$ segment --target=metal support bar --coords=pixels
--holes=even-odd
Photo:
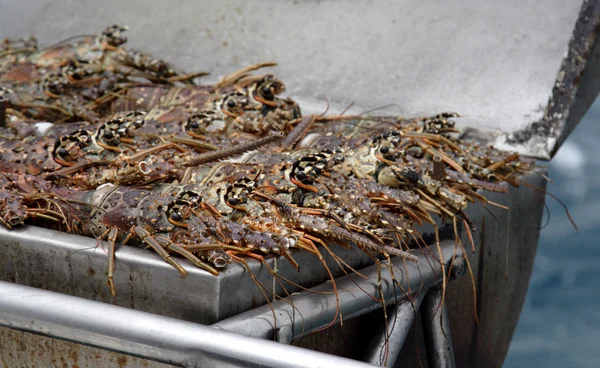
[[[331,367],[335,366],[352,367],[369,367],[365,363],[264,340],[259,340],[201,325],[143,312],[7,282],[0,281],[0,325],[12,328],[55,337],[184,367],[240,366],[245,367]]]
[[[430,289],[425,297],[421,306],[421,312],[428,362],[430,367],[441,368],[454,368],[455,364],[454,353],[451,336],[447,310],[445,305],[441,306],[442,300],[442,288],[438,286]]]
[[[377,338],[372,340],[368,353],[364,360],[370,364],[391,367],[393,367],[399,355],[407,335],[410,330],[416,315],[422,302],[427,290],[423,290],[411,300],[404,301],[396,305],[391,306],[388,311],[388,319],[387,326],[385,325],[378,331]]]
[[[329,325],[335,319],[338,308],[336,297],[331,282],[327,282],[309,290],[223,320],[212,326],[254,337],[271,339],[275,336],[279,342],[289,343],[295,339],[319,330]],[[415,263],[395,257],[392,260],[394,279],[392,277],[386,262],[382,262],[379,270],[377,264],[358,271],[367,279],[352,274],[336,279],[339,302],[339,312],[345,320],[370,312],[381,307],[382,303],[376,299],[382,294],[387,304],[408,299],[405,292],[416,294],[420,291],[441,282],[442,272],[441,263],[437,261],[431,253],[424,254],[421,250],[413,252],[419,258],[419,262]],[[452,241],[443,241],[441,245],[443,264],[448,265],[453,262],[454,276],[464,273],[462,250]],[[402,286],[402,290],[395,285],[394,278]]]

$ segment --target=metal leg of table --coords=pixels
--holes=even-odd
[[[395,256],[392,260],[394,278],[386,265],[380,269],[375,265],[359,270],[365,279],[349,275],[340,278],[336,280],[338,290],[345,290],[334,294],[331,283],[326,283],[305,291],[220,321],[211,326],[254,337],[272,339],[276,335],[279,342],[289,343],[301,337],[317,331],[329,325],[340,314],[347,320],[381,308],[381,302],[372,297],[381,294],[386,302],[410,300],[403,290],[424,291],[429,287],[440,283],[443,270],[441,264],[448,265],[453,262],[457,275],[463,272],[462,253],[453,241],[443,241],[441,245],[442,262],[427,262],[430,255],[418,250],[413,253],[420,258],[418,263],[408,262]]]
[[[371,364],[383,366],[393,367],[399,355],[407,335],[410,330],[416,315],[422,302],[427,290],[423,290],[411,300],[404,301],[388,309],[388,319],[387,326],[382,327],[373,341],[364,360]]]
[[[455,363],[453,347],[447,310],[445,305],[442,305],[442,288],[438,286],[430,289],[424,299],[420,310],[421,314],[429,367],[442,368],[455,368]]]

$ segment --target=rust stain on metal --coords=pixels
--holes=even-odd
[[[120,368],[125,368],[127,364],[128,361],[126,356],[122,355],[122,356],[117,357],[117,362]]]
[[[16,330],[0,326],[0,367],[17,367],[40,368],[53,367],[76,368],[109,367],[130,368],[138,367],[159,368],[173,367],[169,365],[92,347]]]

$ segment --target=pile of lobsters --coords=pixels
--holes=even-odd
[[[109,245],[108,282],[114,294],[113,273],[116,244],[148,246],[182,274],[181,257],[214,275],[232,262],[242,262],[247,255],[259,259],[271,255],[281,255],[298,268],[294,252],[311,252],[323,263],[322,251],[334,254],[329,242],[356,247],[374,256],[397,256],[416,262],[409,243],[420,240],[415,225],[449,221],[469,229],[474,225],[464,211],[470,202],[487,202],[481,190],[504,192],[534,167],[532,162],[478,143],[460,139],[453,121],[458,113],[441,113],[427,117],[407,118],[395,116],[303,116],[299,104],[284,95],[286,85],[274,75],[258,73],[273,62],[246,67],[210,85],[195,83],[203,73],[186,73],[151,55],[125,49],[125,27],[114,24],[95,36],[84,36],[39,50],[36,39],[4,40],[0,45],[0,223],[10,229],[27,223],[107,241]]]

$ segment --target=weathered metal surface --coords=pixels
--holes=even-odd
[[[0,368],[88,368],[103,367],[126,368],[168,368],[173,366],[120,353],[100,349],[76,343],[4,327],[0,327],[0,343],[2,347],[0,351]]]
[[[194,322],[209,324],[266,303],[265,297],[241,264],[230,264],[217,278],[185,261],[180,261],[188,273],[185,278],[157,255],[150,251],[122,245],[116,252],[117,263],[114,275],[118,305]],[[101,247],[96,240],[35,227],[27,227],[10,231],[0,227],[0,280],[3,280],[109,303],[115,303],[107,284],[108,257],[105,251],[107,245],[105,241]],[[298,272],[286,259],[268,258],[267,262],[280,275],[296,283],[309,287],[325,282],[328,278],[326,270],[314,255],[306,252],[296,252],[293,257],[302,265],[302,272]],[[353,267],[360,268],[372,261],[360,250],[334,246],[335,252]],[[258,280],[282,295],[281,284],[274,282],[273,277],[259,261],[248,259],[250,268]],[[324,252],[324,256],[335,277],[343,274],[330,255]],[[286,288],[290,293],[297,289],[289,283]]]
[[[364,363],[274,342],[256,339],[211,327],[80,298],[6,282],[0,281],[0,326],[8,327],[79,342],[85,344],[125,353],[183,367],[292,367],[303,368],[340,366],[361,368],[371,366]]]
[[[214,74],[206,80],[212,80],[248,64],[270,60],[281,63],[276,72],[286,83],[290,95],[316,110],[325,110],[324,94],[338,112],[353,101],[362,109],[395,104],[389,111],[415,115],[446,111],[459,111],[465,115],[461,122],[466,126],[510,133],[522,131],[532,123],[550,127],[536,146],[525,141],[515,147],[532,155],[547,157],[558,148],[563,131],[567,133],[578,120],[577,109],[587,105],[578,101],[597,95],[597,88],[581,88],[593,73],[581,74],[582,79],[564,78],[567,99],[558,98],[552,92],[583,2],[554,0],[541,2],[456,0],[451,2],[405,0],[372,2],[363,0],[325,1],[287,1],[273,0],[179,1],[175,3],[105,0],[100,7],[95,0],[74,1],[57,3],[47,0],[37,0],[24,3],[2,0],[0,4],[0,32],[3,36],[18,37],[30,34],[40,35],[41,45],[48,45],[75,34],[96,33],[110,23],[119,22],[130,25],[130,46],[163,56],[178,66],[191,70],[208,70]],[[572,55],[577,55],[575,69],[567,59],[564,71],[577,70],[586,65],[594,66],[592,54],[586,51],[594,35],[577,33]],[[551,118],[557,113],[571,117],[567,124],[544,121],[546,106],[552,101]],[[597,8],[598,0],[586,1]]]
[[[527,154],[533,150],[546,153],[537,157],[546,158],[553,157],[594,101],[600,90],[600,1],[594,0],[586,0],[583,5],[569,44],[568,52],[562,63],[549,101],[544,111],[543,117],[524,128],[510,134],[499,137],[495,143],[497,147],[512,150],[517,150]]]
[[[160,334],[157,318],[141,313],[128,314],[125,310],[79,299],[0,282],[0,290],[5,299],[0,303],[0,325],[8,326],[65,338],[163,361],[166,355],[145,346],[150,344],[147,329]],[[277,318],[277,330],[280,342],[286,343],[327,323],[333,317],[336,307],[333,295],[318,292],[329,292],[333,289],[329,283],[313,288],[314,292],[304,292],[292,298],[296,319],[289,320],[285,317],[292,312],[286,303],[280,302],[272,303]],[[341,310],[347,320],[377,308],[380,304],[368,295],[377,295],[378,270],[375,265],[361,271],[369,280],[345,277],[339,279]],[[415,297],[420,298],[431,284],[441,282],[441,266],[436,262],[428,263],[422,253],[419,265],[410,263],[406,267],[401,259],[394,259],[395,274],[398,281],[403,284],[403,290],[421,290]],[[269,321],[270,307],[262,307],[225,320],[215,326],[251,336],[269,338],[274,335],[273,322]],[[122,366],[128,362],[128,356],[87,349],[79,353],[76,346],[59,344],[57,349],[42,349],[36,353],[43,360],[57,361],[56,354],[63,349],[69,349],[69,358],[65,358],[73,364],[80,359],[86,365],[94,361],[98,364],[116,359]],[[403,291],[394,289],[390,274],[382,269],[382,287],[387,302],[395,300],[394,296]],[[442,243],[443,262],[448,268],[454,257],[462,257],[462,252],[455,249],[456,243],[446,241]],[[28,355],[19,354],[19,358],[12,354],[9,346],[4,346],[5,360],[17,361],[23,364],[31,360]],[[33,335],[21,334],[18,349],[24,352],[28,350],[22,346],[27,342],[40,339]],[[184,362],[192,362],[192,358],[184,359],[186,352],[177,350],[181,345],[176,341],[168,356],[180,353]],[[464,271],[464,264],[455,260],[453,277],[459,277]],[[123,348],[115,348],[114,339],[121,339]],[[410,324],[403,326],[398,321],[398,329],[408,331]],[[212,357],[204,357],[203,363],[213,362]],[[3,329],[2,333],[7,337],[14,333]],[[41,339],[47,343],[54,347],[54,340]],[[124,329],[120,327],[123,320],[128,321]],[[183,336],[174,341],[186,340]],[[112,322],[102,321],[105,317]],[[181,332],[182,326],[175,326]],[[399,295],[400,299],[407,296]],[[146,364],[155,363],[142,361]],[[159,345],[163,347],[164,341]]]
[[[468,215],[475,221],[479,230],[474,235],[476,253],[472,254],[467,237],[463,234],[461,238],[467,252],[474,276],[477,292],[476,302],[473,297],[473,289],[469,275],[449,284],[446,297],[457,367],[501,367],[506,355],[524,303],[535,258],[544,209],[544,193],[522,184],[520,188],[510,188],[508,195],[493,193],[485,193],[489,200],[511,207],[508,211],[488,205],[488,209],[495,215],[486,212],[482,206],[473,206]],[[526,181],[545,190],[546,180],[540,174],[533,174],[526,177]],[[475,319],[475,302],[477,307],[479,326]]]

